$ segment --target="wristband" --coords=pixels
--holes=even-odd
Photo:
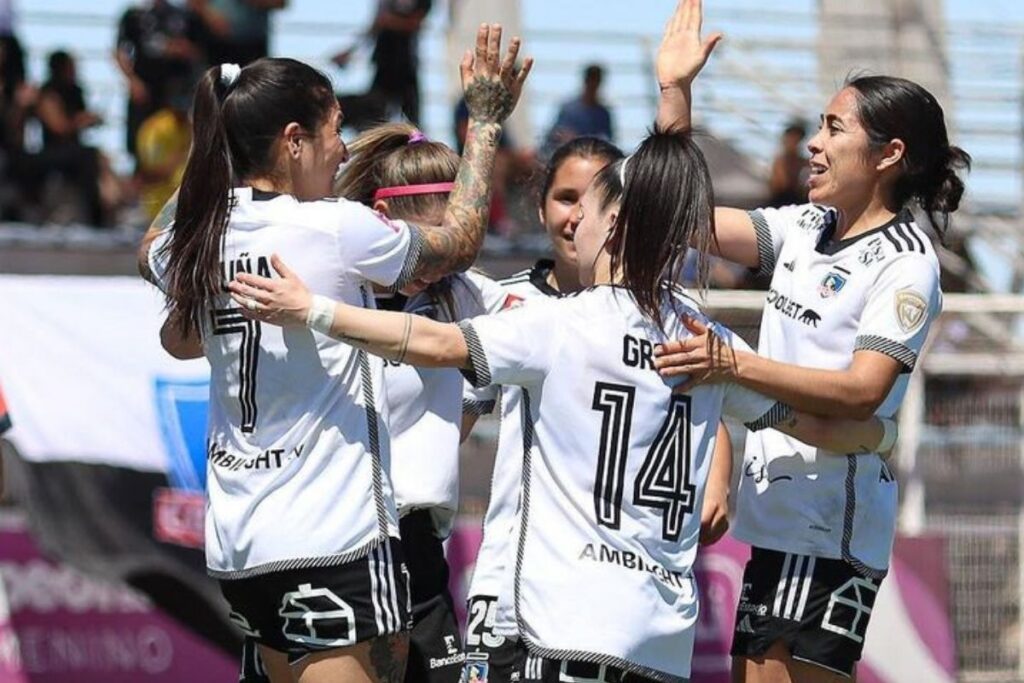
[[[898,437],[898,427],[895,420],[888,418],[879,418],[883,427],[883,436],[877,448],[878,452],[885,457],[888,452],[891,451]]]
[[[332,299],[321,295],[314,295],[307,313],[306,322],[307,328],[327,336],[330,336],[333,323],[336,304]]]

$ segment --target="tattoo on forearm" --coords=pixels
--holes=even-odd
[[[404,678],[408,648],[408,636],[404,634],[396,634],[374,638],[370,646],[370,662],[377,681],[381,683],[402,683]]]
[[[465,152],[441,227],[422,231],[423,245],[414,273],[414,278],[435,278],[470,267],[483,241],[489,213],[492,177],[498,138],[502,130],[497,123],[471,121],[467,136]]]
[[[515,98],[503,81],[488,79],[477,75],[466,88],[465,97],[467,108],[472,118],[480,122],[501,123],[512,113],[515,105]]]

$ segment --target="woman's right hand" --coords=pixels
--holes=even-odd
[[[237,273],[228,286],[232,298],[240,307],[244,317],[280,326],[305,326],[312,301],[312,295],[302,280],[284,264],[278,255],[274,254],[271,258],[271,265],[277,272],[280,278],[267,278],[243,272]]]
[[[723,36],[720,32],[714,33],[705,40],[701,39],[702,18],[702,0],[680,0],[674,13],[667,24],[656,58],[656,74],[660,88],[676,86],[688,87],[702,69],[716,46]]]
[[[533,58],[526,58],[521,68],[517,68],[516,61],[521,42],[518,37],[513,37],[503,60],[499,63],[502,28],[499,24],[483,24],[478,31],[475,51],[467,50],[460,65],[461,78],[470,119],[485,123],[501,123],[512,113],[521,94],[524,82],[533,65]]]

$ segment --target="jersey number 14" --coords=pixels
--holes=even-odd
[[[647,453],[634,482],[632,504],[662,510],[662,536],[666,541],[679,542],[685,517],[693,512],[696,498],[696,488],[691,482],[690,396],[673,395],[667,416]],[[620,526],[627,456],[629,451],[636,388],[628,385],[596,382],[592,407],[602,415],[600,442],[594,491],[595,512],[598,524],[614,529]]]

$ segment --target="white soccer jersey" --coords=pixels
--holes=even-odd
[[[497,598],[493,624],[489,624],[497,634],[513,637],[516,633],[513,594],[513,569],[515,542],[513,530],[519,505],[522,469],[522,437],[521,388],[514,385],[501,387],[501,415],[497,453],[495,457],[488,505],[483,524],[483,538],[476,560],[468,596],[488,596]],[[498,283],[505,292],[504,296],[490,299],[487,313],[494,313],[537,298],[562,296],[546,280],[554,265],[553,261],[542,259],[531,268],[517,273]],[[499,387],[491,387],[496,393]]]
[[[751,215],[757,232],[761,271],[773,274],[763,312],[758,353],[780,362],[831,370],[847,369],[856,350],[866,349],[889,355],[902,363],[905,369],[875,414],[890,418],[899,407],[930,326],[942,308],[938,262],[929,239],[906,211],[881,227],[846,240],[832,241],[836,212],[812,205],[756,210]],[[748,436],[733,533],[748,543],[776,550],[846,560],[868,575],[882,575],[888,566],[897,510],[897,483],[881,457],[829,455],[772,429]]]
[[[398,536],[396,509],[388,476],[389,438],[382,416],[382,360],[306,328],[282,328],[245,319],[227,294],[220,295],[203,328],[203,347],[211,368],[210,407],[208,433],[208,504],[206,522],[206,553],[209,572],[220,578],[239,578],[302,566],[326,566],[358,559],[388,536]],[[389,220],[359,204],[343,200],[301,202],[290,196],[237,188],[224,243],[223,277],[226,283],[240,270],[276,277],[268,260],[277,252],[314,292],[355,305],[373,305],[366,280],[389,286],[407,277],[418,252],[416,234],[403,222]],[[150,249],[150,266],[161,282],[166,272],[165,233]]]
[[[688,677],[698,608],[697,588],[691,572],[697,549],[702,498],[718,424],[723,412],[756,427],[772,424],[784,413],[773,400],[733,384],[705,385],[678,396],[653,368],[653,345],[688,335],[676,312],[702,317],[692,299],[666,291],[666,334],[643,317],[625,288],[602,286],[560,299],[541,299],[502,312],[460,323],[469,349],[474,383],[522,386],[522,496],[518,527],[514,587],[519,634],[533,655],[610,664],[659,681],[682,681]]]
[[[392,460],[391,476],[400,517],[416,509],[430,509],[438,536],[444,538],[449,534],[459,501],[459,454],[461,418],[464,409],[491,412],[494,401],[468,386],[458,370],[451,368],[420,368],[388,361],[385,365],[385,386],[387,394]],[[501,295],[501,288],[496,282],[480,274],[470,272],[451,276],[450,280],[450,307],[444,300],[422,293],[405,300],[401,310],[445,322],[451,322],[487,313],[487,302]],[[381,308],[392,308],[383,300],[379,302]]]

